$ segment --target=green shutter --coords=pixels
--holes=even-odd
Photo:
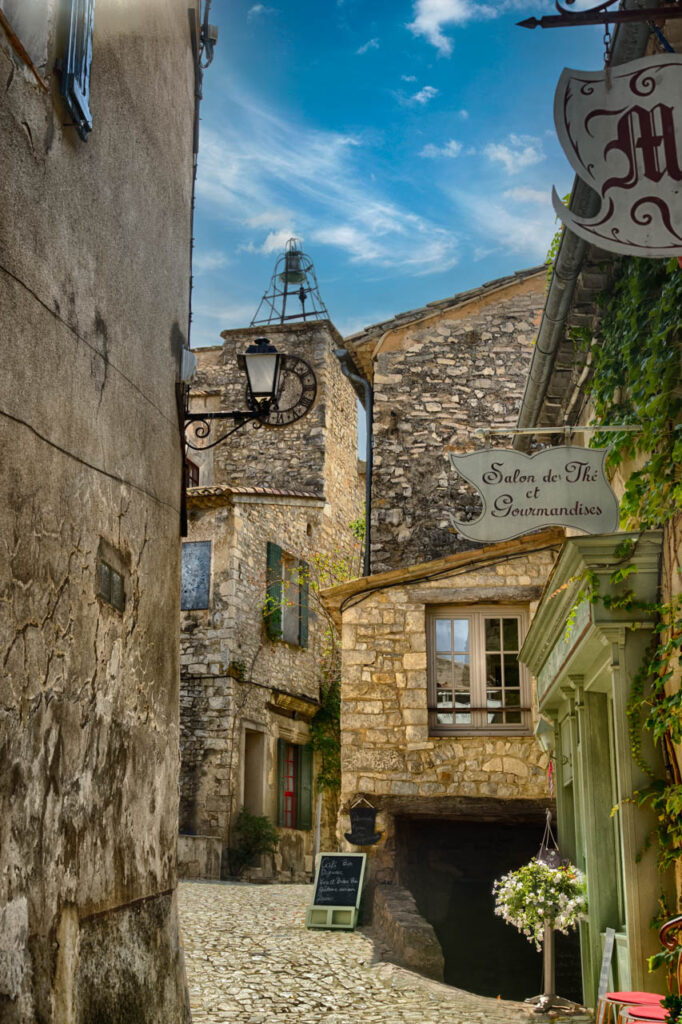
[[[282,548],[271,542],[267,542],[266,595],[266,602],[264,610],[265,620],[268,636],[277,639],[282,637]]]
[[[299,645],[305,649],[308,645],[309,615],[309,565],[305,562],[300,560],[299,565]]]
[[[278,827],[284,827],[284,814],[285,802],[284,797],[286,773],[286,756],[287,742],[278,738],[277,745],[277,823]]]
[[[310,746],[299,746],[297,750],[298,755],[297,772],[296,828],[309,831],[312,827],[312,803],[313,752]]]

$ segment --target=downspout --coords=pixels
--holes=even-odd
[[[572,303],[575,287],[589,244],[566,228],[563,234],[554,265],[517,424],[520,429],[536,426],[552,373],[557,350],[564,336],[566,322]],[[649,28],[646,23],[618,24],[614,36],[610,66],[621,65],[644,55],[649,37]],[[600,199],[596,192],[576,175],[571,196],[570,209],[582,218],[593,218],[600,209]],[[516,435],[512,446],[519,451],[527,451],[533,435]],[[626,0],[625,9],[653,7],[659,0]]]
[[[371,575],[371,530],[372,493],[373,443],[373,392],[370,383],[363,377],[358,374],[347,349],[335,349],[334,354],[339,361],[342,373],[355,385],[355,391],[359,387],[363,389],[365,398],[364,404],[366,413],[366,444],[365,467],[366,472],[365,491],[365,541],[363,565],[363,573],[365,577]]]

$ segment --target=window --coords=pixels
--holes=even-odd
[[[268,634],[272,639],[279,639],[305,648],[308,644],[309,597],[308,568],[306,563],[286,553],[276,544],[268,541],[267,550],[265,618]]]
[[[99,560],[99,587],[98,591],[100,598],[119,611],[125,610],[125,592],[123,576],[108,563],[101,559]]]
[[[450,606],[429,609],[427,615],[430,732],[434,735],[477,731],[513,733],[526,733],[530,731],[529,680],[526,670],[519,664],[518,657],[525,625],[525,613],[520,609],[490,606],[475,608]]]
[[[211,552],[211,541],[204,542],[187,542],[182,544],[181,610],[194,610],[205,609],[209,608]]]
[[[80,138],[85,142],[93,126],[89,107],[90,79],[93,40],[95,0],[70,0],[67,22],[67,41],[63,58],[58,65],[61,77],[61,92]]]
[[[279,827],[307,830],[312,829],[312,751],[309,747],[298,745],[279,739],[278,744],[278,804],[277,823]]]
[[[185,483],[186,487],[194,487],[199,486],[199,474],[200,470],[198,465],[191,460],[187,459],[185,463]]]

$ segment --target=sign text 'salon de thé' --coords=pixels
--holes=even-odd
[[[562,446],[544,450],[531,456],[509,449],[488,449],[464,455],[450,454],[453,469],[482,494],[483,513],[476,521],[458,523],[457,528],[462,537],[472,541],[490,543],[512,539],[551,525],[571,526],[589,534],[614,532],[618,526],[618,502],[605,476],[604,465],[607,451],[586,449],[574,446]]]

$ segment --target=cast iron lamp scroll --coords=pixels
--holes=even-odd
[[[196,424],[195,436],[202,439],[208,437],[211,431],[211,425],[213,420],[231,420],[236,423],[235,427],[216,440],[206,445],[195,445],[184,435],[189,448],[199,451],[214,447],[251,421],[262,420],[277,405],[282,369],[285,359],[266,338],[259,338],[249,346],[244,354],[238,356],[238,365],[245,371],[248,383],[246,396],[247,410],[242,410],[193,413],[185,412],[185,433],[190,424]]]
[[[557,0],[554,4],[559,14],[543,16],[539,19],[532,17],[517,23],[519,27],[533,29],[537,27],[546,28],[568,27],[583,25],[603,25],[632,22],[647,22],[653,19],[673,19],[682,17],[682,6],[678,0],[666,7],[649,8],[613,9],[620,0],[605,0],[586,10],[578,11],[570,11]],[[576,0],[564,0],[568,4],[573,4]]]

